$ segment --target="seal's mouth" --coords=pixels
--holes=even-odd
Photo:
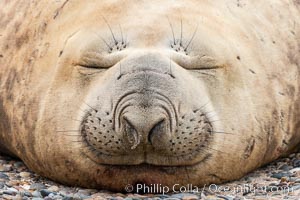
[[[172,164],[174,165],[164,165],[149,163],[145,162],[138,164],[109,164],[101,163],[102,166],[107,166],[112,167],[115,169],[122,169],[126,168],[128,171],[128,168],[136,169],[140,168],[157,169],[161,169],[161,167],[166,170],[175,169],[187,166],[192,167],[197,166],[206,162],[210,159],[211,159],[212,155],[211,153],[207,153],[202,159],[192,164],[182,165],[178,164],[180,165]],[[98,162],[92,159],[90,160],[94,162],[97,164],[99,164]]]

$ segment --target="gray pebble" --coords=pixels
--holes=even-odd
[[[12,165],[17,168],[22,167],[24,166],[23,162],[16,162]]]
[[[3,165],[1,166],[0,164],[0,171],[3,172],[8,172],[12,170],[12,166],[10,165]]]
[[[300,178],[296,178],[293,182],[298,183],[300,183]]]
[[[36,190],[36,192],[35,190],[32,194],[33,197],[42,197],[42,196],[40,192]]]
[[[30,185],[30,190],[39,190],[47,188],[46,187],[46,186],[40,183],[32,183],[34,184]]]
[[[296,167],[300,167],[300,159],[296,159],[298,160],[293,161],[293,166]]]
[[[44,200],[53,200],[53,198],[49,197],[45,197]]]
[[[17,195],[13,197],[12,200],[22,200],[22,197],[19,195]]]
[[[13,185],[11,181],[7,182],[4,184],[8,187],[13,187]]]
[[[62,200],[63,198],[63,197],[59,195],[56,195],[52,197],[52,199],[57,200]]]
[[[299,190],[300,188],[300,184],[298,185],[296,185],[291,188],[293,190],[291,191]]]
[[[296,156],[296,155],[297,154],[293,153],[289,155],[289,158],[292,158]]]
[[[65,197],[69,195],[68,194],[66,191],[63,190],[58,192],[61,196]]]
[[[196,197],[196,195],[188,193],[180,193],[176,194],[169,196],[172,198],[176,198],[181,199],[185,197],[191,197],[191,196],[199,199],[200,198]]]
[[[4,188],[5,184],[4,182],[0,182],[0,189]]]
[[[23,178],[29,178],[31,175],[31,173],[27,172],[20,172],[19,176]]]
[[[287,171],[288,171],[292,169],[292,167],[286,164],[281,165],[278,169],[280,170]]]
[[[52,186],[47,189],[48,190],[52,192],[58,192],[59,191],[59,187],[55,186]]]
[[[156,195],[156,197],[163,199],[170,197],[169,195],[163,195],[159,194],[161,195]]]
[[[0,197],[3,197],[0,199],[11,200],[13,199],[13,196],[5,194],[1,195]]]
[[[9,179],[9,177],[5,174],[1,172],[0,173],[0,179],[10,180]]]
[[[255,179],[252,177],[244,177],[243,179],[248,182],[249,182],[249,183],[253,181]]]
[[[288,163],[290,160],[289,158],[284,158],[280,161]]]
[[[48,190],[44,189],[40,190],[40,194],[43,196],[41,197],[45,197],[51,194],[52,192]]]
[[[18,193],[18,190],[14,188],[8,188],[7,190],[17,193]]]
[[[48,197],[53,198],[54,198],[55,195],[56,197],[56,194],[52,193],[51,192],[48,196]]]
[[[65,198],[64,196],[62,200],[73,200],[73,197],[67,196],[65,196]]]
[[[229,200],[233,200],[233,198],[231,197],[220,195],[218,195],[216,196],[222,199]]]
[[[87,190],[78,190],[77,194],[82,195],[88,196],[91,195],[91,192]]]
[[[88,195],[82,194],[77,192],[77,194],[76,192],[73,196],[74,200],[75,199],[79,198],[77,199],[83,199],[90,198],[90,195]]]
[[[270,176],[274,178],[281,179],[283,177],[288,177],[292,176],[292,173],[286,172],[281,172],[279,173],[275,173]]]
[[[294,168],[288,171],[291,173],[296,173],[300,172],[300,167],[295,167],[297,168]]]
[[[33,200],[43,200],[43,198],[34,197],[34,198],[31,199]]]
[[[34,196],[30,193],[31,192],[26,191],[23,193],[23,196],[30,197]]]
[[[13,196],[17,194],[16,192],[8,190],[3,191],[3,194],[5,194]]]
[[[82,197],[78,194],[77,193],[73,195],[73,199],[76,200],[82,200]]]

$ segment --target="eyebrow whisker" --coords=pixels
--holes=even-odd
[[[110,31],[112,35],[112,37],[115,43],[116,46],[118,43],[113,32],[111,27],[104,16],[102,16]]]
[[[196,33],[198,29],[198,23],[197,26],[190,40],[184,50],[184,51],[188,51],[187,50],[195,36]]]
[[[181,20],[181,26],[180,31],[181,29],[180,33],[181,31],[180,40],[180,45],[182,45],[183,34],[183,30],[182,19]]]
[[[171,24],[169,17],[168,20],[172,33],[173,39],[173,44],[176,45],[175,36],[173,27],[172,22]]]
[[[124,40],[123,33],[120,23],[119,25],[120,32],[121,34],[122,44],[124,44]]]

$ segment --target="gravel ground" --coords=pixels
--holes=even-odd
[[[143,195],[127,193],[129,194],[113,193],[108,191],[104,191],[74,187],[69,187],[55,183],[32,172],[20,161],[1,155],[0,156],[0,199],[26,200],[28,199],[39,200],[43,199],[50,200],[60,199],[67,200],[79,200],[84,199],[91,200],[106,199],[119,200],[124,199],[128,200],[143,199],[164,199],[175,200],[179,199],[190,200],[198,199],[219,200],[261,199],[294,199],[300,200],[300,153],[292,154],[289,157],[280,159],[272,163],[265,167],[259,169],[240,180],[221,185],[211,185],[200,188],[191,187],[186,186],[176,193],[160,194],[149,194]]]

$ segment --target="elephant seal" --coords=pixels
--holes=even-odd
[[[0,135],[1,151],[22,159],[29,168],[41,175],[65,184],[122,191],[128,183],[135,187],[139,182],[146,185],[159,184],[166,186],[192,184],[199,186],[211,183],[219,183],[240,178],[249,172],[294,150],[300,142],[300,33],[300,2],[277,0],[271,2],[253,1],[162,1],[67,1],[1,1],[1,23],[0,117]]]

